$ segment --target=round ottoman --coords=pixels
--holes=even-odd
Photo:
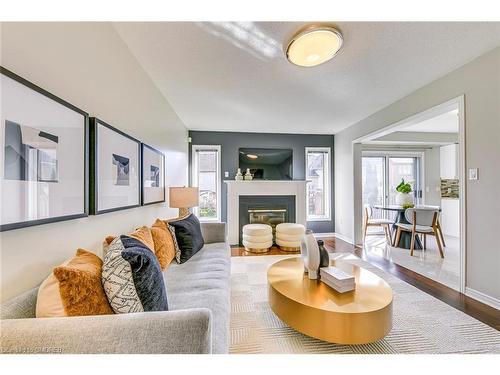
[[[282,251],[296,252],[300,251],[300,246],[302,237],[305,233],[305,228],[302,224],[292,223],[281,223],[276,226],[276,243]]]
[[[262,224],[248,224],[243,226],[243,239],[242,243],[246,251],[256,253],[261,253],[268,252],[273,243],[272,227],[270,225]]]

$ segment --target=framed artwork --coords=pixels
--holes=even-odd
[[[0,66],[1,108],[0,141],[0,180],[1,202],[0,231],[4,231],[88,216],[88,114],[76,107]]]
[[[164,202],[165,200],[165,157],[163,153],[143,143],[142,144],[142,205],[145,205]]]
[[[141,142],[95,117],[90,117],[90,174],[91,178],[90,185],[90,209],[92,214],[99,214],[141,206]]]

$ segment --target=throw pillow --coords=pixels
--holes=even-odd
[[[153,252],[139,240],[125,235],[121,235],[113,240],[104,259],[102,274],[102,281],[105,292],[112,308],[115,313],[127,313],[147,311],[164,311],[168,310],[166,290],[162,273],[157,259]]]
[[[75,256],[54,269],[52,273],[45,279],[39,288],[36,307],[36,318],[74,316],[92,315],[114,314],[110,306],[101,283],[102,261],[97,255],[82,249],[78,249]]]
[[[157,219],[151,228],[151,231],[154,244],[154,248],[155,254],[159,262],[161,269],[164,271],[174,258],[176,254],[174,243],[172,235],[167,226],[161,219]]]
[[[151,231],[147,226],[143,226],[138,228],[133,232],[128,235],[131,237],[137,239],[147,246],[151,251],[155,251],[154,247],[154,243]],[[103,242],[103,258],[108,251],[110,243],[116,238],[116,236],[107,236]]]
[[[181,251],[178,244],[175,233],[175,228],[172,226],[168,225],[168,229],[171,234],[173,240],[175,253],[175,258],[177,263],[181,263],[180,257],[181,255]]]
[[[195,254],[204,246],[204,242],[201,230],[200,222],[194,214],[191,214],[183,219],[169,221],[169,226],[174,228],[175,237],[180,251],[180,255],[178,261],[179,263],[183,263],[190,259]]]

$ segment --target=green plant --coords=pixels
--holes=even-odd
[[[406,202],[408,203],[404,203],[402,206],[403,209],[411,208],[415,207],[413,203],[412,203]]]
[[[402,179],[400,183],[396,188],[396,191],[400,193],[407,194],[412,192],[412,188],[410,184],[410,183],[404,181],[404,179]]]

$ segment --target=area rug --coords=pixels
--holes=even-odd
[[[267,293],[267,268],[277,261],[291,256],[266,256],[232,257],[231,292],[230,353],[275,354],[291,354],[302,353],[306,354],[325,353],[356,354],[374,354],[419,353],[423,354],[442,353],[500,353],[500,332],[471,317],[399,279],[371,265],[352,254],[334,254],[344,260],[367,269],[386,280],[393,289],[393,328],[387,337],[375,343],[360,345],[340,345],[324,342],[301,334],[289,327],[276,316],[269,307]]]

